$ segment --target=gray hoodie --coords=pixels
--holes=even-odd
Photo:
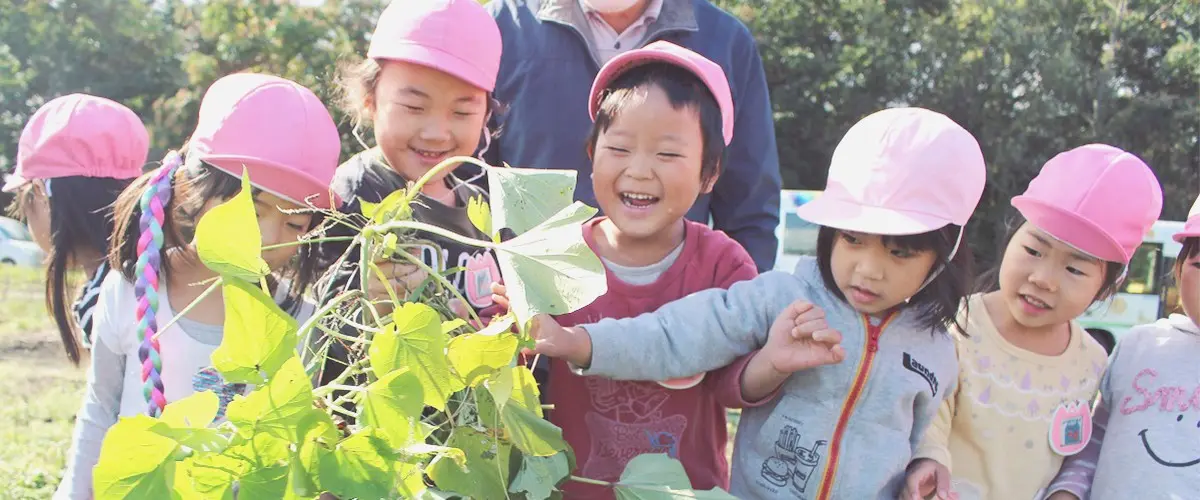
[[[861,499],[896,498],[903,483],[905,468],[946,394],[953,393],[958,369],[954,343],[943,329],[932,330],[918,325],[919,318],[914,311],[903,311],[887,320],[864,317],[824,287],[815,259],[802,259],[793,274],[775,271],[733,285],[727,290],[707,290],[670,303],[655,312],[628,319],[606,319],[585,327],[592,336],[593,360],[585,374],[628,380],[660,380],[687,376],[721,367],[764,345],[770,325],[791,302],[803,298],[822,308],[831,327],[842,332],[846,361],[791,374],[774,401],[742,412],[735,443],[731,493],[740,498]]]

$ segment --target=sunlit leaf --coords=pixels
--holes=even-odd
[[[466,465],[464,452],[459,449],[450,447],[433,445],[424,443],[417,443],[404,448],[404,453],[411,456],[435,455],[453,460],[461,467],[465,467]]]
[[[497,246],[497,255],[512,310],[523,325],[538,313],[557,315],[575,311],[591,303],[608,291],[605,271],[601,262],[584,241],[581,224],[593,216],[597,210],[580,203],[575,203],[564,209],[549,220],[527,232]]]
[[[563,451],[549,457],[534,456],[523,456],[521,465],[509,488],[510,493],[526,493],[526,500],[544,500],[551,497],[557,486],[567,478],[573,469],[569,451]]]
[[[505,482],[509,474],[509,462],[510,446],[466,427],[457,427],[446,446],[462,450],[465,456],[466,467],[460,467],[454,460],[444,459],[435,461],[427,471],[440,490],[465,495],[476,500],[505,499]]]
[[[393,448],[402,448],[413,442],[415,437],[415,424],[420,418],[424,406],[421,382],[409,368],[401,368],[388,373],[377,381],[367,386],[364,396],[363,405],[360,416],[364,425],[377,429]]]
[[[715,488],[711,490],[697,491],[692,490],[686,472],[681,463],[665,454],[642,454],[630,460],[616,485],[613,487],[617,500],[662,500],[707,499],[717,500],[736,499],[725,491]]]
[[[386,498],[393,485],[393,477],[395,456],[384,439],[378,435],[374,429],[367,429],[354,434],[337,444],[333,452],[320,458],[320,473],[321,487],[340,498]]]
[[[160,418],[163,423],[176,427],[203,427],[209,425],[215,417],[219,407],[219,398],[213,391],[196,392],[184,398],[167,404]]]
[[[454,337],[449,343],[447,355],[453,368],[468,387],[474,387],[500,369],[508,367],[516,354],[518,341],[516,336],[511,334],[488,335],[475,333]]]
[[[289,467],[285,464],[281,464],[260,468],[254,468],[240,478],[238,498],[283,498],[287,487]]]
[[[212,208],[202,216],[195,229],[195,246],[200,259],[208,268],[221,275],[252,283],[258,283],[260,279],[270,273],[270,268],[262,257],[262,239],[257,220],[249,176],[243,172],[241,189],[233,198]]]
[[[175,454],[179,447],[175,441],[159,435],[149,430],[159,422],[145,414],[121,419],[109,428],[102,443],[98,462],[93,471],[93,486],[96,499],[155,498],[179,498],[173,487],[176,464]]]
[[[222,292],[225,303],[225,318],[222,342],[211,356],[213,367],[219,371],[227,382],[240,382],[258,385],[273,375],[283,364],[297,354],[297,322],[279,307],[271,298],[256,285],[236,280],[229,280],[222,285]]]
[[[467,210],[468,218],[477,229],[484,234],[489,236],[493,234],[491,226],[491,214],[489,204],[480,196],[476,196],[469,199]]]
[[[489,391],[475,391],[479,420],[487,427],[503,429],[508,440],[525,454],[535,456],[550,456],[559,451],[568,449],[568,445],[562,435],[561,429],[542,418],[538,389],[532,374],[525,366],[516,366],[505,370],[494,379],[487,382]],[[497,399],[496,393],[502,398],[507,393],[509,397],[502,399]]]
[[[538,225],[572,203],[577,174],[575,170],[561,170],[534,168],[489,168],[487,171],[492,211],[492,228],[499,229],[507,228],[520,235]]]
[[[463,388],[462,382],[452,375],[445,351],[449,336],[443,333],[440,317],[436,311],[428,305],[417,303],[406,303],[392,314],[394,322],[375,335],[368,352],[372,368],[377,376],[382,376],[400,367],[409,367],[421,383],[423,399],[426,405],[443,410],[449,395]]]
[[[312,407],[312,385],[294,351],[292,356],[264,386],[244,397],[238,396],[228,405],[227,416],[228,420],[239,427],[239,431],[252,432],[264,432],[288,441],[296,441],[297,425],[301,417],[307,414]]]

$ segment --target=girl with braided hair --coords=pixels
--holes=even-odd
[[[109,260],[113,270],[103,281],[94,321],[93,362],[64,478],[54,498],[91,499],[91,471],[97,460],[104,435],[119,417],[140,414],[158,416],[167,404],[200,391],[213,390],[221,401],[216,421],[223,420],[226,403],[247,389],[243,384],[225,384],[211,365],[211,356],[223,337],[224,304],[219,291],[199,299],[206,286],[197,286],[217,276],[200,261],[192,243],[196,224],[207,211],[231,198],[241,190],[241,173],[249,173],[255,209],[264,247],[295,241],[321,224],[320,215],[298,208],[328,209],[340,202],[328,189],[338,162],[341,147],[338,131],[326,108],[309,89],[286,79],[266,75],[243,73],[223,77],[210,87],[202,100],[197,126],[186,147],[168,153],[158,168],[135,180],[117,199]],[[309,245],[294,245],[264,250],[262,256],[274,272],[266,281],[279,305],[302,322],[312,314],[313,306],[301,297],[323,266]],[[173,322],[174,311],[194,302],[195,306]]]

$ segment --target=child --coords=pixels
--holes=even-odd
[[[998,289],[966,298],[970,316],[962,318],[965,329],[953,330],[959,359],[958,389],[947,397],[910,467],[906,498],[921,499],[941,479],[940,493],[947,493],[952,468],[953,488],[962,500],[994,498],[1039,499],[1066,457],[1082,450],[1091,431],[1089,407],[1106,362],[1106,350],[1074,321],[1090,306],[1108,297],[1120,283],[1123,272],[1146,233],[1160,214],[1163,194],[1153,173],[1138,157],[1109,145],[1091,144],[1062,153],[1048,161],[1023,194],[1011,200],[1022,217],[998,266]]]
[[[752,278],[757,274],[754,262],[739,244],[724,234],[683,218],[699,194],[710,192],[721,168],[726,147],[733,133],[734,110],[725,74],[718,65],[689,50],[661,40],[611,59],[600,71],[590,92],[589,107],[595,123],[586,147],[593,162],[592,184],[604,216],[583,224],[583,235],[590,248],[601,258],[608,273],[608,293],[581,310],[556,318],[566,325],[593,322],[603,317],[626,318],[653,310],[691,293]],[[575,452],[579,475],[592,479],[617,482],[630,458],[645,453],[664,453],[681,460],[694,486],[701,489],[728,488],[727,429],[724,407],[747,407],[740,394],[739,381],[744,362],[711,374],[660,382],[630,382],[575,375],[562,360],[552,360],[548,400],[556,408],[549,414]],[[569,498],[613,498],[613,491],[594,485],[568,481],[563,492]]]
[[[494,20],[476,0],[422,0],[390,3],[379,18],[365,61],[344,69],[341,79],[347,115],[354,117],[356,128],[369,122],[378,146],[359,153],[339,167],[331,188],[345,201],[342,212],[361,215],[361,201],[377,203],[390,194],[417,180],[448,157],[473,155],[490,140],[486,124],[496,105],[491,97],[500,63],[501,38]],[[494,307],[488,284],[499,279],[499,266],[490,252],[422,231],[418,235],[427,242],[419,252],[422,262],[438,272],[461,269],[447,277],[467,302],[458,313],[465,316],[467,305],[482,313]],[[425,183],[413,206],[413,218],[475,239],[491,239],[474,227],[467,214],[467,201],[474,197],[487,198],[487,192],[461,180],[446,170]],[[331,260],[347,254],[342,264],[323,279],[319,302],[325,303],[359,283],[358,247],[324,245],[321,252]],[[427,277],[416,265],[384,260],[377,263],[401,300]],[[331,343],[319,382],[328,383],[343,371],[347,354],[341,341]],[[387,286],[372,274],[366,295],[376,301],[388,299]],[[351,229],[338,224],[329,236],[352,236]],[[381,314],[388,312],[391,303],[380,303]],[[357,336],[358,332],[348,327],[344,333]]]
[[[105,259],[113,224],[110,210],[119,193],[135,178],[141,174],[148,155],[149,137],[144,125],[133,111],[111,100],[85,94],[71,94],[53,99],[38,109],[23,130],[19,144],[16,169],[3,186],[3,192],[15,192],[13,214],[27,222],[36,243],[48,254],[45,283],[47,307],[54,319],[70,362],[79,365],[82,350],[91,346],[92,316],[100,285],[107,270]],[[71,305],[68,301],[67,273],[73,269],[82,270],[88,278]]]
[[[221,398],[218,421],[232,397],[246,389],[240,384],[226,385],[210,364],[211,353],[221,344],[224,306],[219,292],[211,294],[155,338],[157,326],[169,323],[176,310],[195,301],[205,287],[193,285],[216,276],[199,260],[190,241],[196,223],[210,209],[239,193],[243,167],[250,177],[264,247],[296,240],[317,225],[320,216],[286,211],[311,206],[328,209],[336,201],[327,194],[340,152],[340,136],[327,110],[311,91],[293,82],[273,76],[243,73],[222,77],[209,88],[202,101],[197,126],[184,152],[169,152],[161,167],[135,181],[118,199],[115,211],[116,223],[110,262],[114,270],[104,281],[96,313],[93,361],[83,408],[78,416],[69,465],[55,498],[89,498],[92,472],[106,431],[122,416],[141,414],[158,415],[166,404],[198,391],[213,390]],[[303,322],[314,309],[300,298],[315,275],[316,265],[308,246],[286,246],[262,252],[264,259],[277,274],[268,281],[282,307]],[[147,237],[145,246],[138,243],[142,234],[162,234],[161,239]]]
[[[766,344],[743,368],[742,399],[763,404],[743,411],[736,438],[731,493],[740,498],[895,498],[902,484],[904,467],[945,395],[952,391],[957,365],[952,341],[944,332],[968,286],[970,254],[961,234],[985,187],[985,164],[976,139],[944,115],[918,108],[896,108],[873,113],[852,127],[835,150],[824,195],[798,209],[798,215],[820,226],[816,259],[802,260],[793,273],[769,272],[723,290],[701,291],[631,319],[606,319],[581,327],[563,328],[541,315],[534,330],[540,352],[569,361],[589,374],[631,380],[663,380],[721,367]]]
[[[1200,463],[1200,446],[1196,437],[1200,430],[1200,366],[1196,362],[1200,352],[1200,198],[1191,209],[1183,230],[1173,237],[1182,246],[1173,270],[1185,315],[1173,314],[1154,323],[1135,327],[1119,339],[1108,368],[1099,384],[1100,399],[1095,409],[1093,434],[1084,451],[1068,459],[1057,479],[1051,484],[1052,499],[1194,498],[1200,487],[1200,476],[1196,468]]]

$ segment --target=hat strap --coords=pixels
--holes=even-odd
[[[918,290],[913,295],[914,296],[918,294],[925,288],[935,279],[936,279],[956,255],[962,241],[965,230],[965,225],[960,227],[959,232],[956,238],[954,246],[949,254],[943,263],[939,263],[938,267],[929,275]],[[907,304],[911,301],[912,295],[903,301]]]

